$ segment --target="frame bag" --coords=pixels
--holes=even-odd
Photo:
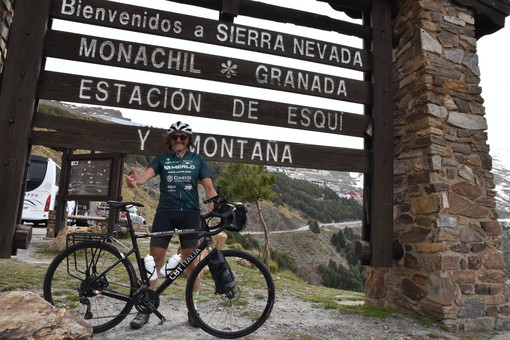
[[[215,248],[209,255],[209,260],[208,265],[211,273],[215,281],[216,290],[214,294],[226,294],[230,292],[234,289],[234,275],[229,265],[226,261],[222,253]]]

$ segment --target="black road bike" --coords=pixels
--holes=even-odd
[[[43,289],[44,297],[47,301],[60,308],[66,308],[72,314],[82,318],[91,325],[95,333],[105,331],[117,325],[130,314],[134,305],[137,311],[153,312],[160,320],[160,325],[167,320],[159,311],[160,296],[184,271],[188,265],[206,249],[210,251],[196,266],[189,276],[186,284],[185,299],[189,314],[204,331],[214,336],[224,338],[236,338],[245,336],[257,330],[268,318],[272,310],[275,299],[274,284],[270,273],[264,264],[253,255],[239,250],[219,250],[230,271],[222,274],[232,281],[221,287],[217,287],[221,282],[212,268],[218,259],[218,250],[213,249],[212,236],[224,230],[239,231],[242,227],[238,217],[242,204],[232,202],[219,195],[203,203],[214,202],[214,210],[201,216],[202,230],[176,230],[172,232],[144,233],[135,233],[129,213],[127,213],[128,229],[132,245],[130,250],[124,252],[118,248],[119,241],[111,234],[70,233],[67,237],[68,247],[57,255],[50,265],[45,276]],[[141,238],[180,234],[189,232],[197,232],[202,240],[196,249],[173,270],[155,290],[149,289],[149,280],[137,241]],[[126,212],[132,206],[144,206],[136,202],[123,202],[109,201],[109,206]],[[200,287],[198,297],[193,298],[193,288],[196,284]]]

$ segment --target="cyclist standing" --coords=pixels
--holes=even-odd
[[[217,195],[213,185],[211,173],[203,157],[189,150],[193,144],[191,127],[186,123],[177,121],[168,128],[166,141],[170,147],[170,152],[156,157],[144,172],[137,174],[134,168],[131,168],[131,174],[125,178],[127,185],[132,188],[145,183],[156,175],[160,175],[160,197],[151,232],[170,231],[176,229],[196,229],[200,227],[200,211],[198,189],[199,181],[205,189],[206,197],[210,198]],[[166,237],[152,237],[150,244],[150,253],[154,258],[158,272],[164,263],[171,236]],[[180,234],[180,241],[183,258],[187,258],[199,243],[195,234]],[[139,312],[130,324],[132,328],[139,329],[149,321],[149,313]],[[196,260],[185,270],[188,275],[196,264]],[[157,280],[150,281],[150,288],[155,289]],[[189,318],[190,324],[195,326],[193,320]],[[195,287],[194,291],[198,294],[199,287]]]

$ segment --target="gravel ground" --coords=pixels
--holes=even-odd
[[[306,302],[296,297],[286,293],[277,291],[277,297],[272,314],[266,323],[259,330],[243,339],[250,340],[266,339],[271,340],[284,340],[338,339],[347,340],[355,339],[372,340],[422,340],[437,339],[460,340],[510,340],[510,332],[500,333],[449,333],[436,326],[427,326],[410,317],[402,316],[395,316],[384,318],[365,317],[360,315],[342,314],[335,310],[322,308],[311,302]],[[151,316],[149,323],[139,330],[134,330],[129,327],[130,316],[119,325],[103,333],[94,335],[94,339],[103,340],[117,340],[142,339],[146,340],[167,339],[184,339],[203,340],[213,338],[200,329],[194,328],[188,325],[186,307],[184,301],[165,300],[163,296],[159,309],[167,320],[163,325],[159,325],[157,317]],[[44,229],[35,228],[31,243],[42,242],[47,242]],[[30,247],[28,250],[18,250],[17,258],[28,262],[32,260]]]

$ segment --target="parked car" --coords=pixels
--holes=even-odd
[[[142,214],[138,211],[136,207],[130,207],[129,210],[130,216],[134,225],[145,225],[146,221]],[[101,217],[105,217],[105,218],[109,216],[109,205],[105,202],[104,202],[97,206],[96,212],[96,216]],[[120,225],[125,227],[127,223],[126,216],[126,212],[119,212],[119,220],[118,222]]]
[[[109,213],[109,205],[105,202],[104,202],[99,205],[98,206],[96,210],[96,216],[101,217],[108,217]]]
[[[145,225],[146,221],[144,217],[142,216],[141,212],[138,211],[136,207],[132,207],[128,209],[133,225]],[[122,226],[126,226],[127,222],[126,212],[121,212],[119,218],[119,224]]]

